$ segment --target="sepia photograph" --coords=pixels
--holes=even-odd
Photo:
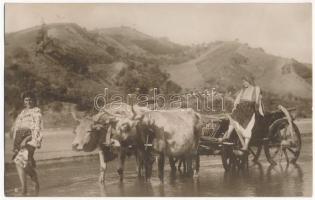
[[[3,78],[4,82],[3,143],[3,193],[5,197],[313,197],[312,84],[312,3],[79,3],[16,3],[4,2]]]

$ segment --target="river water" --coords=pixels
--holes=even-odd
[[[312,196],[312,139],[311,135],[303,135],[301,155],[296,165],[279,164],[273,167],[269,166],[263,153],[259,164],[250,163],[249,170],[226,173],[222,166],[220,156],[202,156],[200,173],[198,178],[186,177],[178,173],[174,176],[171,175],[169,166],[166,162],[165,177],[164,184],[161,184],[157,176],[157,167],[155,164],[153,177],[149,183],[137,178],[135,161],[134,157],[129,157],[126,163],[125,176],[123,183],[120,183],[116,169],[117,164],[115,161],[109,164],[107,172],[105,186],[98,183],[99,164],[97,159],[86,159],[86,160],[38,166],[38,170],[41,187],[39,196],[180,196],[178,197],[191,196],[218,197],[225,196]],[[19,184],[17,175],[14,169],[7,169],[5,175],[5,192],[7,196],[18,196],[20,193],[15,191]],[[32,195],[33,188],[30,186],[28,195]]]

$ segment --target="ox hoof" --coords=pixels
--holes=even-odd
[[[39,188],[40,188],[38,181],[36,184],[35,182],[34,192],[34,196],[38,196],[39,192]]]
[[[198,172],[194,172],[193,177],[195,178],[199,178],[199,173]]]
[[[123,169],[119,168],[117,171],[118,174],[121,175],[123,174]]]
[[[105,173],[101,173],[99,177],[99,182],[102,184],[106,183],[105,182]]]
[[[119,168],[117,171],[118,175],[119,173],[120,178],[120,182],[124,181],[123,180],[123,169]]]
[[[176,176],[176,170],[170,172],[170,176],[172,177]]]
[[[259,163],[258,158],[256,156],[255,158],[251,160],[255,163]]]
[[[163,184],[164,184],[164,177],[159,177],[160,183]]]

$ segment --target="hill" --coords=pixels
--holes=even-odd
[[[120,26],[122,27],[107,28],[94,30],[93,33],[99,34],[103,38],[110,38],[112,42],[114,42],[117,48],[126,52],[133,53],[141,54],[162,55],[177,54],[183,51],[187,47],[172,42],[167,39],[163,38],[155,38],[148,35],[140,32],[135,29],[124,26]]]
[[[304,104],[302,110],[307,112],[311,111],[312,84],[312,69],[311,64],[305,64],[292,59],[278,57],[268,54],[262,48],[252,48],[236,41],[221,41],[193,46],[185,46],[174,43],[165,38],[155,38],[129,27],[116,27],[92,30],[88,30],[72,23],[58,23],[54,24],[45,24],[16,32],[5,34],[5,116],[7,126],[20,110],[23,105],[20,96],[23,91],[28,90],[35,91],[46,112],[51,116],[48,121],[55,121],[60,115],[66,125],[69,117],[64,113],[54,115],[72,104],[77,104],[80,109],[92,111],[94,96],[103,92],[105,88],[110,88],[110,95],[118,93],[124,95],[135,92],[137,87],[141,93],[149,93],[150,89],[157,87],[161,93],[179,93],[183,87],[189,90],[196,88],[215,87],[225,92],[231,89],[237,89],[240,85],[241,76],[245,74],[252,74],[263,90],[270,97],[269,102],[277,103],[281,100],[289,105]]]
[[[310,66],[299,62],[293,59],[284,58],[271,55],[267,53],[261,48],[252,48],[245,44],[240,43],[236,41],[226,41],[222,42],[217,42],[213,43],[195,59],[182,63],[168,66],[164,68],[166,70],[171,74],[171,79],[184,88],[194,89],[195,88],[217,86],[225,88],[233,87],[239,88],[241,83],[241,76],[248,74],[254,76],[257,84],[264,90],[279,95],[292,95],[299,98],[310,99],[312,98],[312,70]]]
[[[111,93],[119,93],[124,95],[130,92],[134,92],[136,88],[140,88],[142,92],[147,91],[152,87],[160,87],[167,91],[175,90],[177,91],[181,88],[168,79],[168,75],[159,69],[159,56],[154,57],[157,52],[147,50],[148,45],[143,49],[136,44],[143,39],[139,38],[134,35],[140,35],[140,33],[129,28],[122,28],[123,39],[117,39],[112,29],[110,30],[89,31],[75,24],[63,24],[46,24],[13,33],[9,33],[5,35],[5,100],[6,116],[10,116],[14,117],[21,108],[22,104],[20,97],[21,93],[26,90],[32,90],[36,92],[40,100],[40,105],[47,105],[53,102],[66,102],[78,104],[83,109],[92,109],[95,95],[103,93],[104,88],[110,88]],[[182,48],[182,46],[158,39],[147,36],[142,38],[154,44],[160,44],[159,54],[169,54],[171,48]],[[125,43],[127,41],[134,44],[129,46]],[[126,35],[126,29],[130,31]]]

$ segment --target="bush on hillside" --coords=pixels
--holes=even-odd
[[[169,74],[162,72],[158,66],[145,63],[141,64],[131,63],[128,67],[121,70],[117,76],[117,80],[116,84],[124,90],[125,94],[128,94],[137,92],[137,88],[139,88],[139,92],[144,94],[148,94],[153,88],[158,88],[165,93],[165,92],[169,93],[176,92],[180,91],[180,87],[171,81],[169,79]]]
[[[23,62],[28,61],[30,56],[28,51],[22,47],[16,47],[13,51],[12,57]]]

